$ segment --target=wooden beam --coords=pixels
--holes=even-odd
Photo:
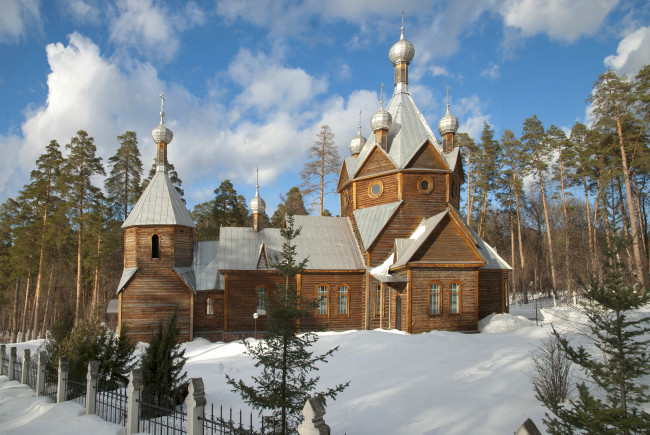
[[[228,332],[228,274],[224,272],[224,332]]]
[[[480,292],[479,285],[479,271],[480,270],[476,269],[476,283],[475,287],[476,289],[475,296],[476,316],[476,327],[478,330],[479,314],[479,290]]]
[[[189,334],[189,338],[191,342],[193,340],[193,336],[194,316],[194,305],[195,295],[191,292],[189,298],[190,296],[190,317]]]
[[[357,181],[353,182],[353,210],[356,210],[357,208]]]
[[[118,333],[118,337],[121,330],[122,309],[122,302],[123,290],[119,293],[118,298],[118,321],[117,325]]]
[[[400,172],[397,174],[398,188],[398,200],[400,200],[401,201],[403,197],[403,191],[402,193],[403,187],[403,174],[404,173]]]
[[[408,282],[407,285],[407,332],[410,333],[412,332],[412,282],[411,271],[409,268],[407,271]]]

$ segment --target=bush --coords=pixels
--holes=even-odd
[[[559,341],[553,336],[544,339],[540,346],[531,354],[532,364],[531,372],[529,376],[536,392],[536,396],[541,402],[558,404],[565,401],[571,389],[572,371],[572,363],[563,351]]]

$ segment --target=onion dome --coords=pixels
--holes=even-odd
[[[406,40],[404,36],[403,15],[402,16],[402,20],[401,35],[400,40],[391,47],[389,51],[389,58],[394,67],[399,63],[403,62],[410,63],[413,58],[415,53],[415,49],[413,45],[410,41]]]
[[[455,116],[450,114],[449,107],[449,103],[447,103],[447,110],[445,115],[441,119],[438,124],[438,130],[441,136],[450,133],[455,133],[458,129],[459,124],[458,120]]]
[[[358,132],[357,136],[353,138],[350,142],[349,147],[350,152],[353,157],[359,154],[363,148],[367,140],[361,133],[361,110],[360,112],[360,116],[358,128]]]
[[[259,192],[259,184],[256,180],[256,193],[254,197],[250,203],[250,209],[252,214],[263,214],[265,211],[265,201],[260,197]],[[258,180],[258,168],[257,170],[257,180]]]
[[[165,114],[163,108],[164,100],[164,94],[162,93],[160,94],[161,100],[160,123],[152,132],[152,138],[156,144],[161,143],[168,144],[172,141],[173,137],[173,132],[164,124],[164,120]]]
[[[388,130],[392,124],[392,117],[390,113],[383,109],[383,84],[382,82],[382,87],[380,103],[380,109],[372,116],[370,124],[372,131],[374,132],[378,130]]]

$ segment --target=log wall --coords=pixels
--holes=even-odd
[[[501,313],[505,312],[503,281],[502,273],[507,275],[508,271],[494,270],[479,270],[479,319],[493,313]]]

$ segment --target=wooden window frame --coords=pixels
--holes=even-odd
[[[317,285],[315,290],[316,294],[316,300],[315,315],[318,317],[329,317],[329,304],[330,286],[326,284],[322,283]],[[319,293],[321,287],[326,288],[326,292],[325,299],[326,303],[325,308],[325,313],[319,313],[321,296]]]
[[[206,317],[213,317],[214,315],[214,300],[211,296],[206,299],[206,308],[205,313]]]
[[[260,290],[264,288],[264,297],[268,299],[268,289],[266,285],[258,285],[255,287],[256,305],[256,313],[260,316],[266,316],[267,312],[266,301],[262,299],[263,306],[264,307],[260,310]],[[263,313],[259,311],[263,310]]]
[[[457,315],[462,314],[462,282],[455,280],[449,283],[449,315]],[[451,312],[452,306],[451,302],[452,296],[452,287],[455,283],[458,287],[458,291],[456,292],[458,296],[457,307],[457,312]]]
[[[430,281],[427,286],[427,296],[428,303],[427,310],[429,317],[439,317],[442,313],[442,300],[443,286],[441,282],[437,280],[433,281]],[[438,284],[438,290],[437,294],[438,300],[438,313],[431,313],[431,299],[433,294],[431,288],[433,284]]]
[[[151,237],[151,258],[154,259],[160,259],[161,257],[161,248],[160,237],[157,233],[153,233]]]
[[[346,189],[343,194],[343,206],[346,207],[349,205],[349,191]]]
[[[417,179],[417,182],[416,187],[418,192],[422,194],[427,195],[433,192],[434,187],[434,183],[432,178],[429,176],[422,176]],[[426,181],[430,184],[429,185],[428,189],[422,189],[421,186],[422,181]]]
[[[337,316],[344,316],[348,317],[350,313],[349,305],[350,303],[350,286],[344,283],[337,285],[337,289],[336,312]],[[345,309],[345,313],[340,313],[340,306],[341,288],[346,288],[346,295],[345,293],[346,300]]]
[[[373,182],[372,180],[368,186],[368,195],[372,198],[378,198],[382,196],[384,190],[384,186],[382,181],[380,180],[374,180]],[[380,189],[379,193],[375,195],[372,191],[372,187],[376,185],[379,185]]]
[[[383,308],[382,293],[381,284],[377,284],[375,291],[374,302],[374,316],[377,317],[381,317]]]

